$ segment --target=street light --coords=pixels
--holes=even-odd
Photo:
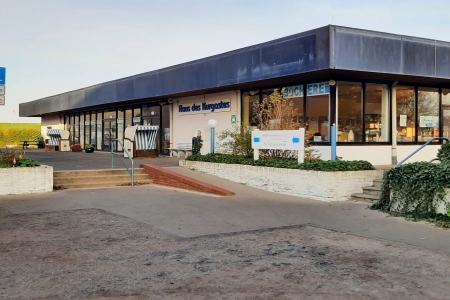
[[[214,119],[210,119],[207,123],[208,125],[211,129],[211,153],[215,154],[214,153],[215,135],[215,128],[217,125],[217,121]]]

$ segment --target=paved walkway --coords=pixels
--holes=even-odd
[[[174,166],[176,159],[172,158],[144,159],[142,161],[163,165],[174,171],[224,188],[236,192],[235,196],[221,197],[157,186],[146,186],[56,191],[51,193],[39,194],[0,196],[0,205],[14,213],[29,213],[89,208],[97,208],[132,218],[181,237],[191,237],[203,235],[261,229],[274,227],[311,224],[357,235],[384,240],[389,244],[404,243],[438,251],[450,253],[449,231],[421,222],[409,222],[401,218],[389,217],[385,214],[367,209],[368,204],[349,201],[330,203],[277,194],[260,190],[200,172]],[[80,161],[85,158],[92,162],[87,164],[93,169],[94,165],[103,167],[111,157],[106,153],[40,153],[30,151],[28,157],[38,159],[39,154],[43,163],[48,159],[52,159],[55,169],[61,169],[72,161],[77,164],[72,168],[83,167],[86,162],[79,161],[72,155],[76,154]]]

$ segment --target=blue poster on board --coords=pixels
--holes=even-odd
[[[6,79],[6,68],[2,67],[0,67],[0,85],[5,85]]]

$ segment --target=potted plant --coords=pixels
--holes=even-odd
[[[94,145],[90,144],[86,144],[88,145],[85,145],[85,152],[88,153],[93,153],[95,149]]]
[[[74,144],[70,146],[70,147],[73,153],[74,152],[82,152],[82,149],[80,144]]]

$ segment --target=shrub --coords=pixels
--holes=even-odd
[[[450,143],[444,143],[438,151],[437,157],[441,162],[442,163],[450,163]]]
[[[203,145],[203,141],[201,137],[202,136],[196,136],[193,144],[192,153],[193,155],[198,154],[201,152],[201,149]]]
[[[234,126],[230,129],[228,129],[221,132],[218,137],[221,143],[221,146],[225,148],[229,152],[233,155],[241,155],[245,157],[253,157],[253,152],[251,140],[251,130],[243,126]]]
[[[372,209],[377,209],[388,213],[395,216],[402,216],[412,220],[424,220],[434,222],[443,227],[450,227],[450,217],[437,213],[437,207],[444,202],[446,193],[445,189],[450,188],[450,165],[444,157],[442,164],[434,164],[426,162],[419,162],[406,164],[390,170],[386,175],[384,179],[380,201],[371,206]],[[445,153],[449,146],[445,146],[441,153]]]
[[[34,160],[25,158],[25,152],[21,151],[13,150],[9,151],[5,151],[0,153],[0,168],[21,167],[27,167],[40,166],[40,163]]]
[[[370,170],[374,170],[373,166],[370,162],[364,161],[307,161],[299,165],[297,160],[289,159],[272,159],[254,160],[251,158],[239,155],[215,154],[208,154],[206,155],[194,155],[187,158],[186,160],[193,161],[199,161],[216,163],[237,164],[260,166],[280,168],[311,170],[322,171],[349,171]]]

